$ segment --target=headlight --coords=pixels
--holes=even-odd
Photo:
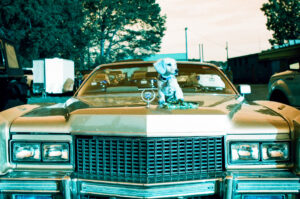
[[[229,144],[230,148],[230,161],[233,163],[249,164],[253,163],[260,164],[264,163],[264,164],[268,163],[269,164],[273,162],[274,163],[277,161],[289,161],[290,159],[290,149],[289,142],[256,142],[258,143],[252,142],[233,142]]]
[[[40,143],[13,143],[13,161],[39,161],[41,160],[40,149]]]
[[[69,162],[70,157],[69,152],[70,150],[69,143],[25,143],[13,142],[12,145],[12,160],[15,162],[26,162],[30,161],[43,162]]]
[[[43,161],[49,161],[51,162],[56,161],[68,161],[69,159],[69,145],[66,143],[59,143],[61,144],[55,143],[57,144],[43,144]]]
[[[231,146],[231,158],[232,162],[241,161],[258,161],[259,159],[259,144],[257,143],[232,143]]]
[[[265,161],[269,160],[284,161],[289,159],[289,147],[287,142],[284,142],[280,143],[263,143],[262,146],[262,159]]]

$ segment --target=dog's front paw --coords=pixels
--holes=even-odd
[[[180,105],[183,105],[184,104],[184,100],[182,99],[178,99],[177,103]]]
[[[158,103],[160,108],[162,108],[166,106],[166,102],[164,100],[160,100]]]

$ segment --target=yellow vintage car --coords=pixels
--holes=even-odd
[[[249,91],[249,87],[241,85],[241,93],[215,65],[192,62],[178,62],[178,82],[184,94],[184,102],[169,102],[164,106],[159,106],[157,97],[158,87],[133,85],[131,79],[137,71],[143,71],[146,75],[156,73],[152,62],[123,62],[101,65],[94,70],[71,98],[64,103],[56,104],[33,104],[23,105],[0,112],[0,198],[27,199],[87,198],[91,199],[120,198],[187,198],[196,199],[209,198],[262,199],[299,199],[300,184],[300,110],[277,102],[263,101],[247,102],[243,95]],[[96,83],[98,74],[112,73],[120,70],[125,78],[120,83],[101,85]]]

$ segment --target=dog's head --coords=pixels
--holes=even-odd
[[[178,73],[177,65],[175,60],[171,58],[163,58],[154,63],[154,66],[158,73],[163,76],[177,75]]]

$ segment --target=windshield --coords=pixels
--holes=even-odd
[[[136,63],[121,63],[101,66],[97,69],[93,71],[80,88],[76,95],[77,98],[92,106],[101,107],[139,106],[150,105],[150,104],[162,106],[160,92],[163,90],[157,86],[161,84],[162,80],[155,69],[152,62],[138,62]],[[214,100],[222,100],[226,96],[230,98],[238,94],[231,84],[217,68],[207,64],[177,63],[178,74],[174,77],[183,93],[184,101],[195,103],[199,105],[204,103],[203,100],[214,103]],[[168,89],[163,91],[166,95],[166,102],[170,102],[172,105],[173,93],[171,96],[167,96]],[[194,104],[187,104],[192,106]]]
[[[149,89],[157,90],[158,73],[156,71],[152,63],[139,65],[135,64],[113,65],[110,67],[106,66],[98,69],[91,75],[80,90],[77,96],[95,95],[99,95],[113,93],[140,93],[142,90]],[[178,64],[178,74],[176,78],[184,94],[185,93],[195,93],[236,94],[235,92],[227,80],[216,68],[208,65],[204,65]]]
[[[77,95],[78,96],[82,96],[101,95],[115,93],[139,93],[143,90],[148,89],[157,90],[158,75],[152,63],[146,64],[129,64],[106,66],[98,69],[92,74],[81,88]],[[235,92],[227,80],[216,68],[206,65],[178,64],[178,74],[176,78],[184,94],[185,93],[199,93],[222,94],[236,94]]]

